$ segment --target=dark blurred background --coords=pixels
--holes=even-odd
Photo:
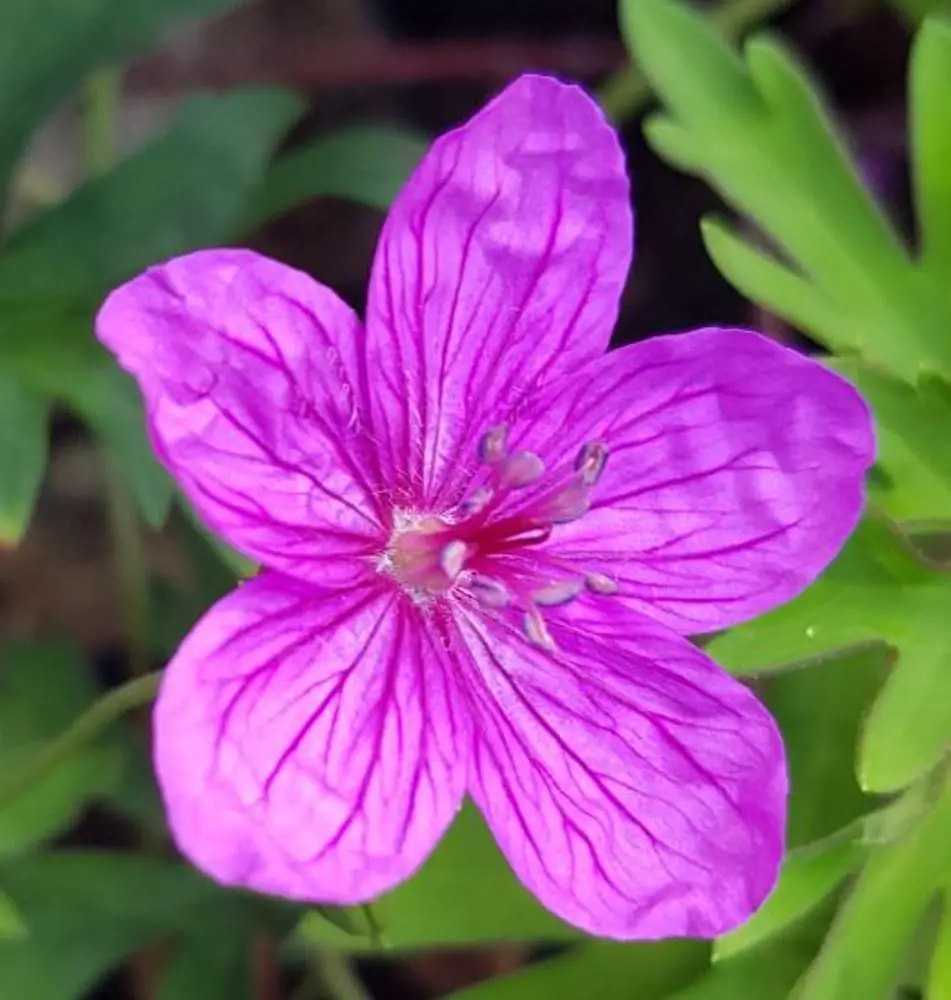
[[[465,118],[509,78],[524,70],[549,71],[596,88],[626,63],[617,28],[616,0],[480,0],[475,4],[440,0],[251,0],[234,14],[168,39],[161,49],[129,69],[122,125],[130,145],[190,90],[272,82],[292,87],[309,99],[309,113],[289,141],[291,145],[344,124],[386,121],[432,136]],[[64,417],[56,421],[50,470],[34,526],[18,551],[0,553],[0,624],[5,633],[25,638],[62,631],[81,638],[106,679],[123,675],[117,584],[103,497],[102,472],[96,451],[75,423]],[[907,219],[903,93],[909,34],[903,22],[882,5],[850,0],[799,0],[772,21],[816,73],[869,182],[899,221]],[[638,224],[636,262],[626,292],[615,342],[629,342],[653,333],[715,323],[752,325],[783,339],[797,336],[741,299],[716,273],[699,242],[698,220],[718,202],[702,184],[665,166],[644,146],[637,115],[622,126],[634,183]],[[314,274],[360,309],[381,215],[350,203],[322,198],[253,234],[254,247]],[[520,965],[531,955],[515,946],[462,954],[453,952],[370,966],[363,970],[376,997],[430,998]],[[51,124],[34,148],[33,157],[48,173],[69,179],[73,140],[68,116]],[[97,1000],[148,998],[152,955],[101,988]],[[149,535],[146,541],[154,573],[174,582],[182,571],[173,539]],[[93,813],[72,839],[95,843],[122,842],[123,833]],[[261,1000],[291,995],[266,971],[275,967],[264,955]]]

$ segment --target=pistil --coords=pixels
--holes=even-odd
[[[535,494],[519,509],[518,492],[542,480],[547,471],[541,458],[529,450],[509,451],[509,428],[497,424],[484,435],[479,446],[480,458],[489,469],[488,481],[477,487],[456,509],[441,515],[401,514],[381,565],[420,601],[450,597],[455,593],[468,595],[488,610],[516,606],[523,612],[523,631],[530,642],[550,652],[556,647],[540,609],[564,606],[586,589],[594,595],[616,594],[617,584],[602,572],[578,573],[546,557],[543,548],[556,526],[581,518],[591,506],[593,489],[603,474],[608,456],[607,446],[598,440],[583,444],[571,468],[553,471],[551,488]],[[537,556],[526,560],[532,550],[538,550]],[[497,516],[504,503],[507,513]]]

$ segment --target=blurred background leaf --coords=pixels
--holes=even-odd
[[[125,479],[147,524],[157,528],[165,524],[175,493],[173,480],[156,459],[146,432],[142,401],[137,387],[129,375],[118,368],[112,360],[100,355],[98,349],[90,354],[90,361],[81,378],[76,378],[68,385],[63,385],[56,395],[95,433],[105,450]]]
[[[161,977],[157,1000],[258,1000],[260,993],[256,984],[254,961],[256,947],[267,940],[259,924],[260,915],[253,906],[243,905],[238,898],[221,895],[198,905],[187,917],[188,931],[178,937],[173,955]]]
[[[4,893],[0,893],[0,941],[19,940],[27,936],[29,932],[23,921],[21,914],[11,899]]]
[[[174,493],[174,484],[156,460],[146,434],[141,400],[136,385],[91,337],[91,319],[81,306],[49,304],[17,308],[8,313],[0,334],[0,359],[10,378],[26,392],[66,407],[98,435],[105,449],[121,469],[147,523],[157,527],[165,521]]]
[[[831,915],[828,907],[766,944],[708,966],[708,944],[696,941],[674,941],[655,943],[615,944],[606,942],[588,944],[522,972],[454,994],[461,1000],[545,1000],[557,997],[595,997],[607,1000],[728,1000],[787,1000],[791,989],[816,952]]]
[[[71,648],[57,643],[7,644],[0,648],[0,772],[5,783],[28,764],[48,739],[56,736],[79,716],[97,698],[97,689],[82,659]],[[122,753],[118,744],[105,740],[87,745],[61,763],[36,784],[0,806],[0,855],[17,853],[52,837],[71,823],[90,798],[104,796],[118,784],[122,767]]]
[[[81,84],[96,69],[129,56],[149,46],[164,31],[183,20],[218,12],[236,4],[236,0],[5,0],[0,7],[0,203],[12,169],[32,132],[46,116],[77,92]]]
[[[465,943],[504,941],[546,941],[575,940],[582,934],[545,910],[514,876],[475,806],[468,802],[419,874],[373,904],[374,911],[383,929],[386,949],[410,950]],[[305,939],[317,945],[322,943],[341,944],[341,934],[320,916],[306,917],[300,930]],[[372,947],[366,939],[354,938],[344,943],[359,951]]]
[[[165,132],[111,170],[86,182],[60,203],[32,219],[14,234],[0,252],[0,308],[24,299],[72,299],[96,304],[112,287],[159,260],[205,246],[226,242],[235,232],[249,196],[264,174],[266,163],[300,111],[299,101],[280,90],[260,90],[191,98]]]
[[[202,1000],[234,995],[214,992],[220,980],[221,950],[232,946],[231,955],[246,938],[235,932],[253,926],[282,928],[284,917],[253,897],[227,893],[188,868],[167,861],[125,853],[53,852],[0,864],[0,889],[10,897],[30,931],[26,940],[0,943],[0,996],[52,1000],[81,1000],[106,972],[133,951],[157,939],[169,937],[180,944],[168,973],[172,986],[195,989],[194,948],[205,945],[203,969],[207,977]],[[190,995],[184,992],[174,1000],[183,1000]],[[167,979],[165,995],[171,999]]]
[[[0,545],[17,544],[28,526],[46,466],[49,413],[49,404],[39,393],[23,384],[7,372],[0,372]]]
[[[426,146],[422,138],[390,126],[367,126],[352,127],[318,138],[306,146],[300,146],[280,155],[275,161],[257,189],[252,193],[243,228],[250,230],[264,222],[316,197],[333,196],[347,198],[380,210],[388,208],[402,185],[421,158]]]
[[[566,955],[547,959],[525,971],[467,989],[452,995],[460,1000],[548,1000],[555,997],[596,997],[600,1000],[661,1000],[703,975],[708,967],[709,946],[706,942],[681,940],[654,943],[624,944],[608,942],[593,942],[574,948]]]
[[[890,5],[898,12],[914,23],[920,22],[930,15],[935,13],[948,12],[951,8],[951,4],[946,0],[890,0]]]
[[[94,179],[18,231],[0,254],[0,357],[7,357],[33,392],[38,389],[69,407],[99,436],[127,480],[145,521],[156,526],[164,523],[173,495],[173,483],[156,462],[146,435],[137,388],[92,340],[92,312],[102,295],[117,282],[163,257],[227,240],[238,224],[251,191],[259,181],[272,151],[300,110],[297,100],[281,92],[264,90],[195,98],[186,105],[167,132],[109,172]]]

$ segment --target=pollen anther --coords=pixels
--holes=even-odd
[[[617,593],[618,589],[617,583],[609,577],[603,574],[596,572],[590,572],[585,577],[585,584],[589,590],[595,593],[603,595],[612,595]]]
[[[506,458],[502,465],[502,477],[505,484],[513,488],[518,488],[526,486],[538,480],[544,473],[545,467],[542,461],[535,453],[528,451],[518,451]]]
[[[488,465],[496,465],[504,458],[507,450],[508,427],[503,424],[492,426],[483,436],[479,446],[479,458]]]
[[[523,626],[525,635],[531,643],[548,652],[554,652],[557,648],[544,620],[538,612],[534,609],[525,614]]]
[[[535,604],[545,607],[557,607],[568,603],[576,597],[583,587],[583,582],[579,579],[573,579],[553,583],[533,592],[531,596]]]
[[[551,499],[546,506],[544,513],[552,524],[563,524],[576,520],[585,514],[590,508],[591,502],[588,490],[579,483],[574,483],[563,490]]]
[[[445,545],[440,552],[439,559],[440,567],[450,581],[455,581],[464,566],[468,550],[465,542],[454,540]]]
[[[473,573],[468,582],[468,588],[473,595],[481,604],[491,607],[506,607],[510,601],[510,595],[504,584],[492,578]]]
[[[596,483],[604,471],[608,455],[607,446],[600,442],[588,442],[582,446],[576,458],[575,467],[584,485],[590,487]]]

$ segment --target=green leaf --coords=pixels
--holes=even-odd
[[[885,793],[899,790],[926,772],[946,753],[951,739],[951,705],[934,695],[946,682],[950,662],[948,635],[939,633],[932,642],[920,634],[905,641],[899,665],[875,702],[866,720],[859,748],[859,782],[866,791]],[[945,602],[950,594],[942,592]]]
[[[0,892],[0,942],[21,940],[29,935],[29,931],[24,922],[22,916],[16,906],[6,893]]]
[[[36,217],[15,233],[0,255],[0,300],[15,303],[39,298],[97,300],[115,285],[160,260],[204,246],[226,242],[234,235],[249,195],[262,176],[271,152],[301,110],[297,99],[281,91],[265,89],[191,98],[165,133],[109,171],[85,183],[62,202]]]
[[[0,323],[0,363],[35,392],[65,404],[94,431],[127,480],[145,520],[154,527],[164,524],[174,492],[172,480],[157,462],[146,433],[142,403],[133,379],[119,369],[112,357],[91,338],[91,319],[82,306],[40,302],[28,308],[17,308],[6,313]]]
[[[910,84],[911,134],[913,172],[917,217],[919,221],[920,249],[924,266],[934,270],[938,278],[946,284],[951,280],[951,173],[948,166],[951,161],[951,102],[947,99],[951,91],[951,20],[935,17],[925,22],[915,41],[911,61]]]
[[[880,519],[867,518],[830,568],[800,597],[770,614],[720,635],[709,644],[709,653],[735,673],[752,673],[801,661],[820,660],[844,648],[886,642],[898,651],[898,663],[867,717],[860,740],[859,781],[866,791],[888,793],[904,787],[933,766],[944,754],[951,732],[951,701],[933,694],[944,686],[951,657],[951,627],[946,610],[951,602],[951,576],[923,566],[891,525]]]
[[[611,942],[596,942],[576,948],[567,954],[532,965],[523,971],[479,984],[451,995],[459,1000],[550,1000],[557,997],[596,997],[601,1000],[661,1000],[703,974],[708,965],[709,945],[701,941],[678,940],[633,944],[619,944]]]
[[[385,211],[425,152],[426,143],[419,137],[390,126],[364,126],[352,127],[314,140],[311,144],[290,151],[279,156],[251,197],[243,228],[252,229],[271,218],[281,215],[303,202],[319,197],[345,198]]]
[[[935,588],[943,590],[940,577],[918,564],[895,536],[891,528],[877,518],[867,517],[847,542],[839,556],[802,595],[774,611],[714,637],[707,646],[708,652],[731,672],[739,676],[760,674],[802,662],[823,661],[847,647],[867,646],[901,634],[909,613]]]
[[[46,740],[58,735],[96,699],[97,690],[81,659],[65,645],[36,643],[31,645],[8,645],[0,650],[0,770],[8,778],[27,765]],[[52,836],[69,825],[90,797],[103,796],[119,783],[122,759],[115,745],[96,743],[86,746],[0,810],[0,856],[21,851]]]
[[[877,433],[879,462],[888,476],[885,484],[870,484],[870,494],[891,517],[901,520],[936,520],[951,519],[951,450],[947,446],[948,431],[951,426],[951,402],[937,393],[928,393],[890,376],[856,359],[834,359],[829,365],[848,378],[860,391],[873,408]]]
[[[707,4],[704,14],[719,30],[726,39],[742,38],[750,28],[780,13],[793,4],[794,0],[721,0],[716,3]],[[651,97],[651,89],[635,64],[613,73],[599,90],[598,99],[608,118],[616,122],[620,122],[634,115]],[[623,6],[621,12],[623,19],[624,13]]]
[[[936,897],[931,900],[913,932],[903,948],[899,970],[896,980],[895,1000],[925,1000],[924,992],[936,940],[940,915],[940,900]]]
[[[4,0],[0,7],[0,203],[12,168],[35,127],[76,92],[93,70],[120,60],[154,44],[171,26],[187,18],[205,16],[237,5],[235,0]]]
[[[549,913],[520,883],[501,854],[481,815],[473,805],[467,804],[457,817],[451,829],[417,876],[374,904],[374,908],[393,947],[418,947],[424,945],[500,940],[552,940],[578,937],[580,933]]]
[[[772,1000],[788,1000],[790,991],[817,951],[831,918],[831,907],[827,905],[819,909],[767,943],[716,962],[707,974],[681,991],[671,994],[667,1000]]]
[[[152,580],[152,625],[153,653],[159,659],[164,661],[170,658],[200,616],[222,597],[236,588],[239,576],[253,576],[256,566],[220,542],[207,530],[203,528],[184,498],[180,498],[180,505],[186,516],[176,521],[176,535],[181,545],[186,564],[188,587],[157,579]],[[241,559],[250,569],[240,575],[232,561]]]
[[[109,791],[105,798],[111,811],[125,817],[139,829],[159,842],[169,839],[164,805],[156,782],[150,748],[137,733],[128,730],[122,734],[120,746],[123,754],[122,776],[117,786]]]
[[[41,396],[9,373],[3,371],[0,375],[0,547],[17,543],[27,529],[46,466],[48,432],[49,406]]]
[[[923,1000],[942,1000],[946,997],[951,997],[951,894],[946,887],[941,899],[941,911],[928,974],[927,985]]]
[[[709,946],[703,942],[686,940],[631,944],[596,942],[578,947],[564,955],[538,963],[516,974],[489,981],[452,995],[460,1000],[540,1000],[566,997],[579,998],[596,997],[600,1000],[774,1000],[788,1000],[789,992],[816,952],[831,915],[828,906],[801,923],[799,927],[772,940],[769,944],[749,949],[706,968]]]
[[[416,876],[373,904],[373,910],[382,927],[389,948],[410,949],[494,941],[552,941],[577,939],[582,932],[565,924],[542,907],[519,882],[504,859],[477,809],[468,802],[430,859]],[[316,945],[329,943],[349,948],[369,948],[368,941],[348,937],[320,916],[307,916],[301,928],[304,937]]]
[[[251,943],[247,937],[223,939],[209,928],[207,932],[190,939],[172,961],[164,976],[157,1000],[255,1000],[253,975],[251,965]]]
[[[790,926],[822,902],[853,872],[861,865],[866,853],[861,845],[853,841],[835,840],[816,849],[806,849],[794,852],[784,861],[779,883],[762,908],[749,920],[735,931],[717,940],[714,947],[714,956],[718,962],[761,944]]]
[[[100,360],[109,357],[94,341],[91,335],[91,321],[92,303],[77,303],[43,298],[23,306],[9,309],[0,308],[0,362],[4,370],[47,397],[55,398],[85,376],[94,358]]]
[[[905,948],[936,892],[946,882],[951,865],[951,787],[946,784],[935,806],[906,838],[872,852],[817,959],[796,994],[796,1000],[841,1000],[846,997],[886,997],[897,978]]]
[[[27,857],[0,866],[0,887],[19,909],[29,930],[29,937],[20,943],[0,942],[0,996],[49,1000],[82,1000],[95,982],[132,951],[169,934],[202,936],[212,923],[231,920],[229,907],[251,905],[242,897],[226,893],[190,869],[178,864],[142,856],[94,852],[59,852]],[[185,972],[178,972],[179,981],[188,981]]]
[[[157,460],[146,432],[143,406],[138,389],[131,377],[117,367],[114,361],[103,354],[90,364],[83,378],[63,386],[60,395],[95,433],[115,462],[127,482],[138,507],[147,523],[157,528],[165,524],[175,492],[174,482]]]
[[[254,952],[252,939],[257,929],[252,918],[256,915],[251,907],[235,905],[239,898],[223,896],[210,900],[189,916],[190,931],[182,939],[162,978],[157,1000],[256,1000],[252,962]]]
[[[759,691],[783,731],[791,783],[787,839],[792,848],[826,838],[872,808],[874,803],[863,793],[856,782],[854,755],[866,713],[890,672],[893,657],[889,648],[878,645],[835,655],[819,665],[790,670],[766,679]]]
[[[97,433],[125,475],[146,521],[155,526],[164,523],[173,494],[173,483],[156,461],[146,435],[141,404],[133,383],[92,339],[92,315],[99,297],[117,283],[159,259],[209,244],[226,242],[237,226],[250,189],[259,181],[271,151],[300,108],[295,99],[277,91],[263,90],[192,99],[164,135],[104,176],[100,176],[19,231],[0,256],[0,302],[7,301],[0,333],[0,354],[46,394],[66,401]]]
[[[850,162],[815,89],[793,57],[775,41],[758,38],[747,43],[743,61],[725,43],[705,17],[672,0],[622,0],[622,22],[627,42],[670,116],[650,121],[645,132],[660,152],[682,168],[703,176],[728,202],[755,222],[778,252],[772,258],[759,253],[722,230],[713,229],[713,249],[729,278],[742,290],[834,348],[857,353],[912,381],[922,360],[932,359],[941,371],[951,371],[951,303],[937,281],[918,270]]]
[[[180,505],[182,510],[195,529],[201,533],[208,544],[212,548],[223,565],[238,579],[252,578],[257,573],[259,566],[249,558],[231,547],[206,527],[187,499],[180,497]]]
[[[907,19],[913,23],[919,22],[934,12],[951,10],[951,2],[947,0],[890,0],[890,6]]]
[[[698,982],[676,993],[669,995],[668,1000],[735,1000],[748,997],[757,1000],[788,1000],[790,990],[804,970],[808,960],[797,952],[780,946],[768,949],[757,949],[717,964]]]
[[[748,117],[754,119],[764,116],[766,109],[750,83],[742,61],[717,28],[706,17],[683,6],[646,0],[620,0],[619,15],[623,37],[642,71],[690,133],[703,127],[716,118],[724,128],[731,129]],[[673,71],[685,52],[691,53],[690,67],[681,64],[679,73]]]
[[[826,342],[833,347],[836,332],[842,324],[841,317],[826,294],[778,260],[776,256],[753,245],[721,219],[707,218],[701,221],[702,236],[709,256],[722,274],[746,297],[757,300],[773,313],[783,316],[800,329],[830,331]],[[652,145],[658,147],[651,132]],[[670,161],[669,153],[663,155]]]

